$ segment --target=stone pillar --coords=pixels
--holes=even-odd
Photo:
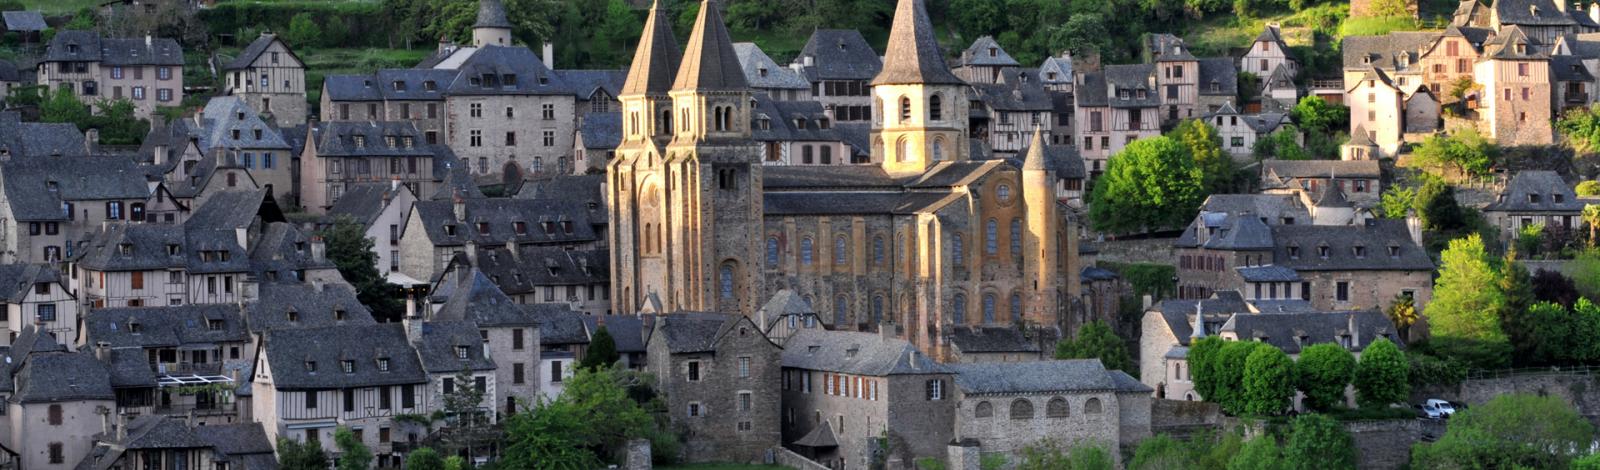
[[[643,439],[634,439],[626,442],[626,449],[625,470],[652,470],[652,451],[650,441]]]
[[[950,443],[947,447],[948,463],[948,470],[980,470],[981,450],[978,441],[974,439],[964,439],[959,441]]]

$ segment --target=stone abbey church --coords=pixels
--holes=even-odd
[[[1079,287],[1078,226],[1069,208],[1057,202],[1042,140],[1037,136],[1021,161],[974,154],[968,137],[968,85],[951,72],[937,44],[922,0],[899,0],[881,73],[871,82],[874,99],[871,164],[836,166],[763,166],[762,149],[751,137],[753,98],[714,0],[705,0],[681,56],[665,13],[653,6],[620,97],[624,114],[623,139],[606,173],[611,225],[613,312],[625,314],[650,309],[664,312],[711,311],[753,315],[776,291],[789,288],[806,299],[820,320],[834,329],[882,331],[906,338],[938,358],[947,353],[947,335],[953,325],[1027,325],[1056,333]]]

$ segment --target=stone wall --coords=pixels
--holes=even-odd
[[[1385,470],[1402,468],[1409,460],[1412,445],[1420,441],[1422,434],[1421,419],[1399,419],[1397,420],[1380,420],[1348,421],[1343,423],[1345,430],[1352,436],[1357,454],[1358,468],[1365,470]]]
[[[1151,399],[1150,419],[1152,435],[1167,434],[1178,436],[1187,435],[1197,430],[1220,428],[1224,419],[1219,405],[1210,402]]]
[[[1126,263],[1151,263],[1164,264],[1177,266],[1177,260],[1173,247],[1173,243],[1177,238],[1149,238],[1151,239],[1110,240],[1093,244],[1099,251],[1096,260]]]
[[[1595,375],[1598,371],[1581,370],[1568,372],[1554,371],[1545,373],[1508,375],[1466,380],[1454,387],[1431,387],[1415,390],[1412,397],[1414,401],[1436,398],[1464,402],[1473,406],[1482,404],[1497,396],[1514,393],[1523,393],[1558,397],[1573,405],[1584,416],[1600,416],[1600,376]]]
[[[827,467],[804,457],[783,447],[774,447],[772,450],[772,458],[774,464],[784,467],[799,470],[829,470]]]

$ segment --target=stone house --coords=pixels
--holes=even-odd
[[[1122,371],[1104,369],[1098,359],[1058,360],[1011,363],[974,363],[949,365],[956,381],[952,396],[956,400],[955,441],[975,440],[983,453],[1004,454],[1012,461],[1019,460],[1023,449],[1048,439],[1064,446],[1086,445],[1104,447],[1112,456],[1121,456],[1120,450],[1150,436],[1151,389]]]
[[[1281,66],[1285,66],[1287,74],[1292,78],[1297,72],[1297,64],[1288,54],[1288,46],[1284,41],[1278,23],[1268,23],[1263,30],[1252,42],[1247,52],[1239,58],[1239,72],[1254,74],[1259,77],[1266,77],[1276,74],[1276,70]]]
[[[381,273],[399,272],[401,230],[407,222],[411,209],[418,199],[409,186],[402,184],[400,179],[391,179],[389,184],[371,183],[352,185],[337,202],[329,208],[325,224],[331,224],[340,217],[348,217],[364,228],[366,237],[372,241],[375,254],[375,269]]]
[[[1036,71],[1026,71],[1013,67],[997,68],[992,82],[974,83],[970,86],[975,95],[974,105],[981,104],[982,109],[971,118],[971,126],[974,130],[972,137],[984,141],[995,155],[1017,157],[1035,130],[1043,133],[1046,140],[1051,142],[1060,141],[1055,135],[1064,131],[1057,128],[1052,97],[1038,80]]]
[[[1013,71],[1019,68],[1020,64],[1001,47],[992,36],[981,36],[960,54],[959,61],[951,71],[969,84],[996,84],[1002,82],[1002,74],[1007,71]]]
[[[951,345],[953,363],[1004,362],[1034,361],[1044,359],[1044,349],[1040,344],[1045,342],[1038,331],[1028,332],[1015,327],[984,326],[972,325],[952,328],[948,340]]]
[[[1312,160],[1298,161],[1273,159],[1262,162],[1261,175],[1262,192],[1268,194],[1293,194],[1303,192],[1315,192],[1324,186],[1336,186],[1352,204],[1362,207],[1372,207],[1378,203],[1382,193],[1380,164],[1376,159],[1358,160]]]
[[[919,458],[943,456],[944,445],[951,440],[955,409],[953,379],[949,368],[922,354],[908,342],[871,333],[828,331],[818,328],[802,328],[784,343],[782,357],[783,443],[829,468],[869,468],[876,459],[883,459],[890,468],[908,467]],[[881,455],[881,439],[890,441],[888,455]]]
[[[383,69],[368,75],[331,75],[325,78],[321,94],[320,117],[323,122],[342,122],[395,121],[412,123],[422,135],[422,143],[437,144],[446,143],[445,89],[457,76],[456,71],[429,69]]]
[[[1214,127],[1222,141],[1223,149],[1237,160],[1244,160],[1252,158],[1256,141],[1267,136],[1291,123],[1289,114],[1277,110],[1265,111],[1255,114],[1243,114],[1230,103],[1224,103],[1222,107],[1201,118]]]
[[[75,468],[160,468],[164,465],[195,470],[225,470],[231,468],[244,468],[249,469],[276,466],[275,445],[266,438],[260,423],[198,426],[181,418],[157,416],[142,416],[134,419],[119,427],[116,432],[96,436],[91,453]]]
[[[443,145],[426,144],[426,137],[411,123],[399,121],[363,122],[325,122],[312,129],[310,138],[300,159],[300,204],[311,213],[325,213],[350,189],[360,184],[398,181],[414,195],[433,194],[448,169],[456,161],[450,149]]]
[[[70,352],[47,334],[26,326],[5,354],[6,364],[0,370],[0,394],[6,397],[6,419],[0,422],[0,441],[18,468],[41,469],[70,469],[89,454],[96,434],[109,431],[115,409],[115,398],[110,371],[90,352]]]
[[[408,316],[405,320],[407,336],[421,361],[422,369],[426,372],[431,396],[437,397],[435,408],[444,411],[445,399],[469,387],[481,395],[473,410],[464,411],[468,416],[456,415],[454,419],[477,420],[493,423],[503,416],[507,416],[515,410],[514,402],[500,399],[508,396],[499,388],[497,363],[491,356],[491,347],[481,338],[485,330],[472,321],[435,319],[427,321],[415,316]],[[469,378],[471,383],[462,383],[461,379]],[[503,404],[509,408],[499,408]]]
[[[1422,58],[1424,53],[1441,35],[1437,32],[1394,32],[1379,36],[1347,36],[1340,41],[1343,58],[1343,85],[1345,92],[1344,103],[1349,104],[1361,97],[1349,93],[1350,89],[1366,77],[1371,69],[1379,69],[1390,81],[1392,86],[1407,94],[1425,85],[1425,73]]]
[[[146,219],[146,201],[151,195],[150,187],[143,176],[144,171],[128,157],[41,156],[36,158],[15,158],[0,162],[0,241],[6,262],[39,263],[60,263],[77,254],[71,241],[84,239],[104,223],[131,220],[142,221]]]
[[[66,88],[85,103],[101,99],[130,100],[135,109],[135,117],[150,118],[158,107],[181,106],[184,91],[183,72],[184,61],[182,48],[175,40],[167,38],[103,38],[97,31],[59,31],[52,39],[43,58],[38,64],[38,83],[52,90]]]
[[[1555,116],[1561,116],[1574,109],[1588,108],[1594,101],[1594,89],[1596,80],[1587,63],[1594,62],[1594,58],[1587,58],[1553,51],[1550,60],[1551,82],[1553,95],[1552,100]],[[1558,49],[1564,45],[1557,44]]]
[[[112,308],[96,309],[85,315],[80,347],[112,359],[107,363],[124,376],[148,376],[155,379],[142,384],[117,383],[117,410],[123,414],[185,416],[205,424],[229,424],[247,421],[249,414],[241,414],[235,394],[235,386],[249,380],[249,368],[254,354],[241,306],[234,304],[212,304],[153,307]],[[195,392],[181,389],[186,386],[220,384],[220,389]],[[122,360],[131,358],[144,370],[124,370]]]
[[[469,266],[457,265],[441,276],[431,294],[431,312],[425,312],[431,321],[469,322],[477,327],[485,339],[485,351],[494,362],[493,381],[496,385],[496,394],[487,398],[499,397],[498,401],[491,400],[486,407],[506,416],[532,405],[541,399],[553,399],[555,395],[540,388],[538,379],[542,348],[540,327],[536,317],[528,315],[480,271]]]
[[[1581,8],[1569,6],[1567,2],[1556,0],[1508,0],[1494,3],[1492,7],[1482,9],[1476,14],[1487,14],[1489,27],[1503,34],[1509,29],[1522,29],[1535,44],[1547,45],[1555,43],[1559,37],[1571,34],[1594,32],[1600,25],[1595,17]]]
[[[857,30],[819,29],[814,31],[791,66],[798,69],[811,86],[810,99],[822,103],[824,108],[837,122],[870,122],[874,115],[870,81],[878,75],[883,66],[882,58]]]
[[[1476,80],[1484,89],[1484,97],[1479,112],[1486,128],[1485,137],[1493,139],[1500,145],[1548,145],[1554,141],[1551,71],[1548,47],[1536,44],[1518,28],[1512,27],[1504,30],[1484,47],[1486,59],[1477,63],[1474,71]]]
[[[564,158],[570,161],[576,119],[575,98],[561,77],[542,63],[531,51],[524,47],[485,46],[480,48],[457,67],[458,74],[446,89],[445,115],[449,130],[447,140],[450,147],[475,174],[500,174],[513,167],[525,172],[537,175],[562,167],[557,163]]]
[[[1280,109],[1291,109],[1297,104],[1301,95],[1299,88],[1294,81],[1294,72],[1286,65],[1280,65],[1261,81],[1261,89],[1259,95],[1265,99],[1272,101],[1271,106]],[[1269,103],[1263,102],[1264,107]]]
[[[1422,50],[1421,63],[1424,85],[1437,97],[1451,97],[1446,101],[1455,102],[1451,94],[1458,81],[1465,79],[1474,79],[1474,65],[1481,57],[1485,43],[1495,35],[1492,29],[1452,25],[1447,28]]]
[[[1354,82],[1346,81],[1346,102],[1350,109],[1352,132],[1359,126],[1367,133],[1367,138],[1375,143],[1382,151],[1385,156],[1396,156],[1403,142],[1405,93],[1392,81],[1387,73],[1377,68],[1369,68],[1367,72]]]
[[[1160,107],[1161,99],[1155,86],[1155,68],[1153,64],[1106,65],[1102,71],[1078,73],[1076,80],[1076,106],[1073,119],[1076,128],[1073,134],[1083,143],[1079,151],[1088,165],[1091,179],[1105,170],[1108,159],[1133,140],[1160,135]]]
[[[580,175],[603,172],[606,166],[615,155],[616,148],[621,142],[622,130],[621,112],[608,112],[606,113],[591,113],[585,116],[578,126],[577,134],[574,138],[574,167],[572,173]]]
[[[1522,229],[1534,225],[1542,225],[1549,229],[1576,230],[1583,225],[1581,213],[1585,205],[1577,196],[1572,187],[1556,171],[1526,170],[1514,175],[1493,202],[1482,210],[1491,225],[1499,229],[1501,240],[1514,241]]]
[[[781,66],[763,52],[755,43],[733,43],[733,46],[746,80],[754,91],[765,94],[772,99],[782,101],[811,101],[811,84],[797,70]]]
[[[759,326],[743,315],[699,313],[670,313],[657,317],[647,340],[648,370],[659,378],[656,386],[666,405],[667,415],[675,428],[687,430],[682,456],[689,462],[722,461],[754,461],[782,441],[781,414],[782,348],[770,341]]]
[[[253,107],[246,103],[246,99],[238,96],[212,97],[202,112],[174,127],[198,136],[198,149],[203,153],[227,152],[238,166],[246,171],[258,186],[272,188],[275,199],[286,201],[292,205],[299,193],[293,160],[296,156],[291,154],[291,147],[275,126],[269,125]]]
[[[272,32],[263,32],[231,61],[222,67],[227,94],[238,97],[250,107],[271,118],[273,125],[287,127],[301,125],[307,123],[308,109],[305,79],[305,64],[289,47]]]
[[[841,165],[865,163],[854,159],[854,155],[843,130],[835,127],[833,120],[820,103],[812,101],[784,101],[771,98],[761,94],[755,94],[751,132],[752,138],[761,145],[763,165]]]
[[[7,334],[0,340],[8,344],[20,334],[24,327],[29,325],[40,331],[65,341],[76,338],[79,321],[79,306],[76,297],[62,277],[62,272],[48,265],[38,264],[0,264],[0,286],[10,286],[0,293],[0,301],[5,307],[5,327]]]
[[[1404,114],[1403,121],[1403,132],[1407,141],[1419,141],[1426,138],[1421,136],[1437,132],[1443,128],[1441,100],[1428,88],[1420,88],[1406,98],[1402,106]]]
[[[562,199],[472,199],[458,198],[454,201],[420,201],[415,204],[402,231],[400,243],[400,271],[416,279],[431,279],[444,270],[456,253],[464,254],[470,259],[487,259],[490,255],[484,251],[504,248],[509,251],[540,246],[555,246],[592,249],[599,247],[605,234],[603,225],[597,230],[587,206],[574,204]]]

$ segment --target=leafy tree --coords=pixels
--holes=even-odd
[[[1600,242],[1600,205],[1594,204],[1586,204],[1581,213],[1581,217],[1589,228],[1589,247],[1592,249],[1596,247],[1597,242]]]
[[[1591,248],[1578,254],[1566,264],[1566,272],[1573,281],[1581,295],[1590,299],[1600,301],[1600,249]]]
[[[1140,441],[1127,468],[1131,470],[1156,470],[1190,468],[1192,459],[1182,443],[1165,434],[1162,434]]]
[[[1187,357],[1195,392],[1208,401],[1216,401],[1215,395],[1219,378],[1216,366],[1220,352],[1226,343],[1220,337],[1209,336],[1191,343]]]
[[[1096,230],[1115,233],[1128,233],[1160,228],[1177,227],[1187,222],[1205,197],[1203,171],[1197,167],[1187,148],[1177,141],[1164,136],[1135,140],[1111,158],[1107,170],[1094,185],[1090,217]]]
[[[67,30],[94,30],[97,26],[97,18],[93,10],[89,8],[80,8],[68,23],[60,29]]]
[[[464,367],[453,376],[454,389],[442,397],[442,408],[447,417],[455,419],[464,425],[475,424],[478,420],[477,415],[482,405],[485,392],[477,387],[471,368]]]
[[[1406,187],[1398,185],[1393,185],[1383,192],[1377,213],[1380,217],[1391,219],[1403,219],[1407,217],[1409,211],[1413,210],[1415,203],[1417,192],[1415,188]]]
[[[608,367],[618,361],[620,357],[616,349],[615,341],[606,327],[602,325],[597,330],[592,337],[583,359],[578,366],[584,368]]]
[[[1232,414],[1242,414],[1247,412],[1245,405],[1248,395],[1246,391],[1247,361],[1257,347],[1271,347],[1262,343],[1250,341],[1227,341],[1209,366],[1209,371],[1217,377],[1213,387],[1214,397],[1203,397],[1210,401],[1216,402],[1226,411]]]
[[[51,95],[48,87],[39,85],[22,85],[13,87],[9,90],[4,102],[10,106],[22,107],[23,106],[39,106]]]
[[[75,96],[71,88],[61,87],[50,93],[49,99],[42,103],[40,110],[40,121],[50,123],[71,123],[80,125],[80,130],[83,129],[82,123],[87,123],[90,117],[89,109]]]
[[[1256,141],[1252,149],[1254,156],[1260,159],[1308,160],[1311,156],[1299,141],[1299,129],[1292,125],[1284,125],[1278,130]]]
[[[366,470],[370,468],[373,458],[372,452],[349,428],[340,426],[335,430],[334,439],[340,454],[336,466],[337,470]]]
[[[1460,207],[1454,195],[1454,188],[1438,178],[1427,178],[1418,190],[1414,200],[1417,212],[1425,228],[1430,230],[1449,231],[1458,230],[1466,227],[1467,223],[1463,208]]]
[[[1265,345],[1255,348],[1248,356],[1245,364],[1243,380],[1244,394],[1242,408],[1246,413],[1261,415],[1273,415],[1280,414],[1291,407],[1295,392],[1295,364],[1281,349]]]
[[[279,463],[280,468],[284,470],[326,470],[328,466],[327,457],[318,444],[303,442],[283,437],[279,437],[276,444]]]
[[[636,45],[644,24],[625,0],[611,0],[607,3],[605,16],[601,20],[595,33],[595,42],[605,45],[590,51],[592,63],[617,66],[626,66],[631,57],[629,53]],[[764,4],[769,2],[752,1],[740,4]],[[729,5],[729,14],[732,15],[734,10],[733,5]]]
[[[321,29],[317,24],[312,13],[308,12],[302,12],[292,17],[288,29],[284,35],[284,40],[294,47],[307,48],[321,43],[322,33]]]
[[[1477,83],[1470,77],[1461,77],[1452,83],[1447,95],[1458,102],[1465,99],[1472,91],[1478,88]]]
[[[441,456],[431,448],[423,447],[414,450],[407,454],[404,463],[405,470],[444,470],[444,462]]]
[[[136,145],[142,143],[144,137],[149,133],[150,125],[149,120],[136,117],[133,102],[124,98],[115,100],[101,100],[96,103],[97,115],[85,116],[86,121],[78,121],[80,128],[92,127],[98,129],[100,142],[109,145]]]
[[[1307,407],[1319,411],[1327,411],[1344,404],[1346,388],[1353,381],[1356,365],[1355,357],[1347,350],[1334,343],[1320,343],[1304,348],[1294,367],[1298,389],[1305,394],[1304,402]]]
[[[1275,439],[1269,435],[1263,435],[1245,442],[1239,453],[1227,463],[1226,470],[1287,470],[1288,466],[1283,458],[1281,449]]]
[[[1578,196],[1587,197],[1600,196],[1600,181],[1590,180],[1579,182],[1575,187],[1575,191]]]
[[[1352,438],[1335,419],[1320,414],[1303,414],[1293,420],[1292,429],[1284,450],[1284,456],[1291,469],[1298,470],[1346,469],[1356,469],[1356,455]]]
[[[1526,254],[1530,259],[1536,254],[1544,237],[1545,226],[1541,223],[1524,226],[1517,231],[1516,246],[1516,250]]]
[[[1595,453],[1573,460],[1571,468],[1573,470],[1600,470],[1600,453]]]
[[[471,468],[466,462],[466,459],[459,455],[452,455],[444,460],[444,470],[467,470]]]
[[[1204,187],[1211,193],[1231,193],[1236,183],[1237,169],[1231,157],[1222,147],[1222,140],[1216,129],[1202,119],[1185,119],[1168,135],[1188,147],[1191,155],[1204,175]]]
[[[1384,338],[1378,338],[1370,343],[1363,351],[1353,376],[1357,402],[1362,408],[1379,408],[1395,403],[1403,403],[1408,399],[1410,391],[1410,382],[1408,376],[1410,365],[1405,355],[1396,344]]]
[[[1078,333],[1078,337],[1074,340],[1058,342],[1055,357],[1059,359],[1099,359],[1106,368],[1132,373],[1137,373],[1136,365],[1124,341],[1103,321],[1095,320],[1083,326]]]
[[[1487,174],[1490,166],[1498,154],[1498,147],[1475,130],[1468,129],[1452,131],[1449,135],[1431,135],[1413,148],[1414,162],[1420,166],[1441,169],[1454,169],[1464,175],[1475,176],[1482,176]]]
[[[1064,22],[1048,31],[1049,40],[1053,50],[1062,50],[1069,51],[1078,56],[1085,56],[1096,53],[1108,52],[1111,48],[1111,37],[1102,15],[1097,13],[1085,13],[1071,16]]]
[[[359,301],[370,308],[374,316],[381,321],[398,321],[403,314],[404,307],[399,287],[388,283],[378,272],[376,266],[376,254],[373,250],[373,240],[366,237],[364,228],[351,217],[341,216],[329,227],[320,233],[324,240],[328,259],[332,261],[345,281],[354,286]]]
[[[1021,459],[1015,470],[1111,470],[1115,467],[1110,455],[1105,449],[1099,446],[1083,444],[1065,448],[1053,440],[1047,439],[1023,448],[1020,453]]]
[[[1349,128],[1349,108],[1341,104],[1335,104],[1316,96],[1307,96],[1300,99],[1290,112],[1293,121],[1308,134],[1327,134]]]
[[[1561,364],[1574,357],[1574,353],[1586,349],[1588,345],[1579,341],[1595,338],[1579,338],[1582,329],[1573,326],[1578,317],[1562,305],[1546,302],[1540,302],[1531,306],[1525,313],[1529,329],[1519,343],[1515,342],[1519,361],[1535,364]]]
[[[732,0],[727,3],[725,20],[731,28],[741,32],[752,32],[772,29],[775,23],[781,22],[789,11],[785,9],[783,3],[774,1],[750,0]],[[615,1],[607,3],[621,3]]]
[[[1500,306],[1498,314],[1500,325],[1514,351],[1523,352],[1520,348],[1526,346],[1525,340],[1529,326],[1523,317],[1530,306],[1534,303],[1531,284],[1531,276],[1525,266],[1516,261],[1516,249],[1508,250],[1500,262],[1496,288],[1503,294],[1504,301]]]
[[[642,379],[636,373],[613,366],[589,369],[579,368],[565,383],[563,394],[554,401],[541,402],[530,411],[519,413],[507,420],[506,429],[507,441],[502,461],[506,468],[553,469],[576,469],[599,468],[602,454],[614,460],[619,457],[626,441],[636,438],[648,438],[661,455],[673,455],[677,438],[661,428],[649,412],[629,396],[629,389]]]
[[[334,48],[346,45],[350,31],[344,20],[338,16],[331,16],[327,19],[327,23],[318,39],[322,47]]]
[[[1551,302],[1569,308],[1579,299],[1580,295],[1573,281],[1557,271],[1540,269],[1534,273],[1531,283],[1533,299],[1536,302]]]
[[[1418,469],[1493,468],[1567,468],[1570,461],[1590,448],[1594,433],[1591,424],[1561,398],[1518,393],[1497,396],[1485,404],[1459,412],[1451,418],[1445,435],[1436,442],[1416,445],[1413,450],[1411,468]]]
[[[1397,328],[1402,338],[1409,338],[1410,329],[1420,317],[1415,306],[1415,302],[1414,297],[1398,294],[1395,299],[1385,310],[1385,314]]]
[[[950,6],[949,19],[958,33],[967,40],[974,40],[980,36],[994,34],[1002,29],[1006,24],[1005,2],[1001,0],[950,0]]]
[[[1450,242],[1449,247],[1441,255],[1439,274],[1434,287],[1434,297],[1427,310],[1432,326],[1433,336],[1437,338],[1454,338],[1504,344],[1506,337],[1499,324],[1497,314],[1506,301],[1505,294],[1499,290],[1498,276],[1479,236],[1474,234]]]
[[[1572,109],[1561,116],[1556,123],[1556,129],[1567,138],[1568,143],[1576,150],[1582,153],[1593,153],[1600,149],[1600,104],[1586,108]]]

